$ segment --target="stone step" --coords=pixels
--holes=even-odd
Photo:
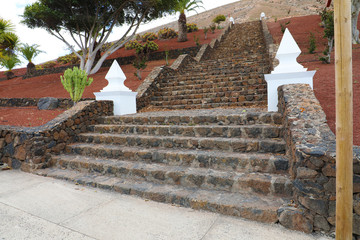
[[[195,104],[199,104],[205,102],[223,102],[221,103],[230,102],[237,102],[250,101],[267,100],[267,90],[258,91],[252,90],[247,92],[243,91],[234,91],[202,93],[191,93],[185,94],[180,91],[169,92],[165,92],[161,95],[155,96],[151,98],[152,102],[159,102],[168,105],[170,101],[170,103],[175,105],[180,104],[186,104],[190,101]],[[196,90],[192,91],[195,92]]]
[[[184,152],[182,149],[151,148],[149,149],[141,147],[130,147],[107,144],[98,144],[77,143],[66,146],[66,152],[70,154],[76,154],[88,156],[107,158],[115,158],[121,160],[129,160],[150,163],[157,163],[166,164],[174,166],[199,167],[228,171],[249,172],[276,173],[285,173],[288,169],[288,160],[284,155],[280,154],[252,153],[235,153],[206,150],[188,150]]]
[[[223,191],[208,190],[204,190],[193,188],[185,188],[180,186],[170,185],[164,185],[147,182],[116,178],[116,177],[103,176],[95,173],[85,173],[74,171],[55,169],[42,169],[35,172],[39,175],[46,176],[69,181],[79,184],[110,190],[113,190],[122,194],[133,195],[154,201],[178,205],[183,207],[187,207],[198,210],[204,210],[237,217],[241,217],[246,219],[269,223],[275,223],[278,221],[277,210],[282,206],[290,203],[289,199],[285,198],[258,195],[242,193],[231,193]]]
[[[206,101],[202,101],[204,102],[200,104],[194,104],[194,103],[190,101],[183,104],[171,105],[167,105],[167,103],[157,102],[153,101],[150,107],[152,106],[156,109],[173,110],[183,110],[204,109],[222,108],[227,107],[231,108],[246,107],[266,107],[267,102],[266,100],[258,101],[244,101],[238,102],[234,100],[235,101],[223,102],[207,103]]]
[[[109,116],[100,118],[99,121],[104,124],[136,124],[143,125],[147,124],[152,125],[181,125],[190,126],[210,124],[225,125],[240,125],[263,124],[282,125],[282,114],[275,112],[267,112],[260,108],[236,108],[232,109],[222,109],[200,110],[176,111],[167,111],[149,112],[118,116]]]
[[[269,138],[282,138],[282,127],[278,126],[266,125],[248,125],[230,126],[208,125],[187,126],[169,125],[164,126],[160,125],[133,125],[103,124],[101,125],[96,125],[91,128],[96,132],[103,133],[139,134],[142,135],[169,136],[205,137],[237,138],[258,138],[262,139]]]
[[[181,89],[173,87],[173,90],[171,87],[167,87],[167,89],[163,89],[160,91],[154,94],[154,100],[159,100],[155,97],[165,96],[169,97],[185,95],[189,96],[193,95],[193,98],[201,98],[209,94],[213,95],[213,97],[225,97],[238,96],[242,96],[250,94],[267,94],[266,86],[262,85],[252,85],[251,87],[243,86],[239,86],[217,87],[215,86],[211,88],[206,88],[199,86],[189,86]]]
[[[285,153],[285,142],[281,139],[251,139],[243,138],[239,139],[235,138],[223,138],[217,137],[207,138],[195,137],[173,136],[158,136],[136,135],[102,133],[84,133],[77,135],[80,142],[88,143],[115,144],[125,146],[141,146],[145,148],[160,147],[171,148],[175,148],[209,150],[217,150],[233,152],[248,152],[271,153]]]
[[[177,96],[172,99],[166,100],[161,97],[154,97],[151,102],[153,106],[166,107],[170,106],[174,106],[176,109],[178,105],[190,106],[188,107],[194,106],[195,109],[198,104],[198,107],[203,108],[212,107],[217,106],[215,107],[230,106],[252,106],[257,104],[261,105],[265,105],[267,102],[267,94],[258,94],[249,94],[244,96],[239,94],[239,96],[221,97],[213,97],[209,96],[201,98],[189,98],[186,95],[182,96]],[[214,103],[218,103],[220,105],[211,105]],[[230,103],[235,103],[232,105],[228,104]]]
[[[161,91],[166,91],[173,90],[170,88],[179,87],[175,90],[182,90],[184,87],[188,89],[197,88],[209,88],[211,89],[216,87],[220,87],[243,86],[250,87],[254,85],[259,85],[264,87],[261,88],[266,88],[266,83],[264,79],[264,75],[255,73],[256,74],[250,74],[241,76],[236,74],[229,76],[220,75],[208,76],[210,75],[202,76],[188,76],[184,75],[180,76],[175,76],[171,78],[167,78],[167,82],[161,83]]]
[[[52,156],[52,161],[60,168],[92,173],[93,172],[106,176],[118,177],[123,179],[127,179],[145,181],[160,184],[178,185],[190,188],[197,188],[207,190],[216,190],[241,193],[242,192],[251,192],[264,195],[268,195],[288,197],[292,195],[292,183],[286,175],[259,173],[243,173],[232,171],[225,171],[203,168],[199,168],[179,166],[173,166],[155,163],[150,164],[142,162],[127,161],[115,159],[96,158],[78,155],[63,155]]]

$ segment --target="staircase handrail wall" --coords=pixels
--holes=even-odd
[[[313,225],[314,231],[333,231],[335,225],[336,171],[336,146],[335,135],[330,129],[327,123],[326,116],[320,104],[309,85],[305,84],[292,84],[278,87],[279,105],[279,112],[283,114],[284,126],[284,136],[287,147],[286,152],[289,159],[290,172],[294,187],[294,199],[297,204],[305,209],[307,218]],[[359,196],[360,190],[360,146],[354,146],[354,199]],[[360,215],[359,206],[354,209],[354,233],[360,236]],[[358,206],[360,201],[357,201]]]
[[[112,101],[81,101],[49,122],[43,125],[35,127],[22,127],[16,126],[0,125],[0,162],[8,164],[11,168],[24,170],[28,172],[32,170],[51,166],[50,157],[51,154],[59,154],[65,151],[65,146],[76,141],[77,134],[88,131],[90,126],[99,123],[99,117],[112,115],[113,109],[113,105]]]

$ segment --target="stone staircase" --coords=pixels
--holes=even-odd
[[[102,124],[91,127],[94,131],[78,135],[78,142],[67,146],[65,154],[53,156],[52,161],[54,167],[38,170],[37,174],[73,181],[77,183],[113,190],[125,194],[135,195],[148,199],[199,209],[265,222],[277,222],[277,209],[288,202],[292,192],[292,184],[287,175],[288,162],[284,155],[285,143],[282,137],[282,122],[280,113],[267,113],[252,109],[221,109],[139,113],[134,115],[103,117]]]
[[[269,67],[257,22],[235,26],[221,45],[210,54],[207,60],[188,67],[181,75],[170,77],[166,83],[162,83],[161,92],[157,93],[152,102],[153,106],[169,109],[179,109],[171,111],[146,112],[122,116],[103,117],[98,125],[91,126],[91,132],[79,134],[76,143],[68,145],[64,154],[53,156],[51,160],[52,168],[36,170],[36,174],[72,181],[77,183],[116,191],[125,194],[135,195],[147,199],[259,221],[273,223],[278,221],[278,209],[289,204],[292,196],[292,183],[288,175],[288,160],[285,155],[285,142],[283,138],[282,114],[266,112],[264,108],[254,107],[266,103],[266,86],[261,73],[268,72]],[[223,108],[180,110],[190,108],[215,108]],[[225,108],[233,105],[238,108]],[[248,108],[239,106],[253,106]]]
[[[206,59],[195,64],[190,64],[177,74],[173,76],[169,76],[165,82],[160,83],[159,91],[155,93],[151,101],[151,105],[156,108],[165,109],[197,109],[201,108],[259,106],[265,105],[267,97],[266,90],[266,83],[262,74],[270,72],[270,66],[260,22],[249,22],[251,23],[235,24],[234,26],[221,43],[209,53]]]

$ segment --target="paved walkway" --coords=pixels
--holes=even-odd
[[[72,184],[67,182],[37,176],[13,170],[0,171],[0,240],[25,240],[58,239],[75,240],[90,239],[109,240],[113,239],[120,240],[132,239],[147,240],[175,239],[184,240],[261,240],[265,239],[270,240],[276,239],[283,240],[326,240],[331,238],[309,235],[285,229],[281,226],[262,224],[231,217],[158,203],[116,193]]]

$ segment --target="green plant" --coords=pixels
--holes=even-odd
[[[0,60],[0,65],[9,70],[6,72],[7,79],[10,79],[14,77],[14,73],[12,71],[13,68],[21,63],[21,62],[16,55],[4,55]]]
[[[277,17],[275,17],[274,20],[275,24],[277,21]]]
[[[286,29],[286,26],[290,24],[290,21],[286,22],[284,24],[282,23],[280,23],[280,25],[282,33],[284,33]]]
[[[37,66],[37,67],[46,68],[51,68],[55,66],[57,64],[56,61],[50,61],[46,62],[43,64]]]
[[[161,39],[168,39],[175,38],[179,35],[175,32],[175,30],[171,28],[163,28],[158,31],[158,38]]]
[[[75,67],[72,69],[68,69],[64,72],[64,76],[60,76],[61,80],[61,82],[64,86],[65,90],[69,92],[70,96],[74,103],[75,104],[80,100],[84,91],[85,87],[90,85],[93,81],[93,79],[88,77],[85,71],[78,68],[79,67]]]
[[[148,32],[144,34],[141,36],[141,39],[143,42],[152,41],[156,39],[157,39],[157,35],[156,34],[151,32]]]
[[[134,40],[126,47],[125,45],[125,48],[130,49],[135,49],[135,55],[136,57],[134,63],[133,61],[133,65],[137,70],[137,71],[134,75],[138,77],[141,81],[141,70],[146,68],[146,63],[151,52],[158,50],[158,46],[155,42],[151,41],[148,41],[144,44],[139,43],[138,41]]]
[[[190,24],[186,24],[187,28],[187,33],[189,33],[193,32],[198,31],[198,28],[196,24],[194,23],[188,23]]]
[[[226,20],[226,17],[225,16],[220,14],[221,15],[217,15],[212,21],[212,22],[217,24],[219,28],[220,23]]]
[[[327,38],[328,40],[328,45],[324,51],[323,53],[325,55],[319,59],[325,63],[330,63],[331,59],[331,54],[334,43],[334,13],[332,10],[328,11],[324,10],[321,14],[320,13],[321,19],[324,25],[324,38]]]
[[[209,27],[212,33],[214,33],[216,28],[216,25],[215,24],[211,24]]]
[[[309,46],[308,50],[310,54],[313,54],[316,48],[316,41],[315,34],[311,32],[310,31],[309,40]]]
[[[209,29],[210,28],[204,27],[203,32],[204,30],[204,35],[205,35],[204,39],[207,39],[207,33]]]
[[[193,38],[194,36],[194,41],[196,44],[196,46],[200,46],[201,45],[199,39],[199,37],[194,35]]]
[[[35,65],[32,61],[35,57],[41,53],[43,53],[44,52],[38,49],[40,46],[36,44],[31,45],[27,44],[23,44],[19,49],[20,52],[23,57],[29,62],[27,65],[27,74],[31,74],[34,70],[35,69]]]
[[[74,53],[73,53],[63,56],[57,58],[57,62],[62,64],[66,64],[70,63],[71,64],[75,64],[79,63],[79,59],[77,55]]]

